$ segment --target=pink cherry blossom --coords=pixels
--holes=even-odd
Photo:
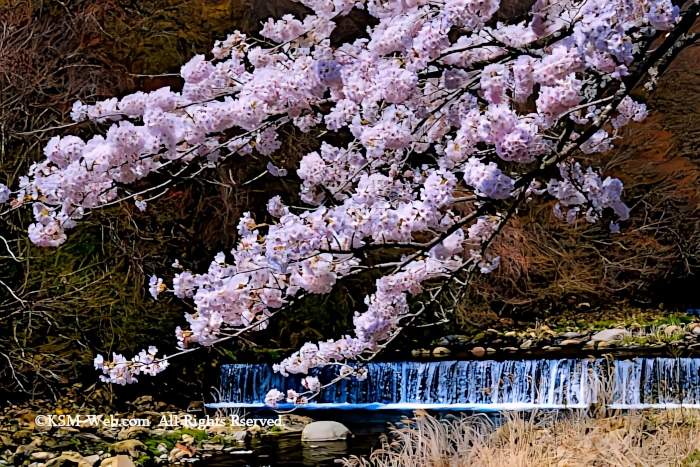
[[[270,176],[291,178],[300,183],[298,204],[291,195],[271,197],[266,212],[244,212],[239,221],[237,246],[214,257],[209,266],[193,272],[176,261],[171,292],[195,308],[184,316],[189,328],[176,328],[179,346],[214,345],[227,336],[264,329],[280,310],[294,307],[309,294],[328,294],[343,278],[372,269],[380,270],[374,289],[357,306],[349,333],[323,342],[307,343],[274,367],[284,375],[307,374],[312,367],[337,366],[339,377],[367,378],[367,370],[346,364],[352,359],[372,357],[386,346],[412,318],[423,313],[421,298],[472,271],[488,274],[509,258],[494,257],[488,246],[521,201],[548,196],[555,198],[554,214],[572,223],[583,217],[591,223],[605,218],[616,231],[631,214],[622,199],[622,183],[576,161],[577,156],[610,150],[620,127],[646,118],[647,108],[628,97],[627,78],[655,38],[652,30],[673,28],[681,14],[669,0],[537,0],[528,15],[507,24],[498,21],[499,0],[301,0],[314,14],[267,19],[260,32],[264,42],[236,31],[214,44],[211,54],[194,56],[179,70],[184,82],[181,93],[166,87],[91,103],[75,102],[70,115],[76,122],[91,120],[99,130],[86,139],[66,134],[50,139],[44,149],[45,159],[34,163],[13,192],[0,184],[0,203],[15,194],[13,205],[31,204],[34,221],[28,228],[29,238],[38,245],[55,247],[67,242],[67,232],[92,210],[130,199],[140,209],[157,202],[151,193],[137,192],[154,172],[174,181],[177,173],[198,173],[230,157],[262,159]],[[168,364],[149,349],[129,360],[118,354],[108,363],[100,355],[94,362],[105,380],[126,385],[139,373],[156,374]],[[361,7],[376,19],[363,36],[340,45],[330,40],[337,18]],[[298,129],[319,143],[295,163],[282,152],[281,135]],[[295,403],[307,403],[313,395],[270,391],[264,402],[272,407],[286,398]],[[398,259],[380,267],[367,261],[366,250],[402,251]],[[167,291],[166,281],[153,275],[148,288],[155,300]],[[311,375],[302,384],[314,393],[323,385]]]

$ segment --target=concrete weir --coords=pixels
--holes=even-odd
[[[306,409],[442,409],[483,411],[580,408],[601,402],[612,408],[631,409],[652,407],[657,408],[700,408],[700,358],[638,358],[619,360],[583,358],[541,360],[405,362],[370,363],[366,365],[369,375],[366,381],[344,380],[323,390]],[[234,364],[222,366],[220,400],[208,407],[264,407],[265,393],[274,388],[283,391],[290,389],[300,390],[302,374],[283,377],[266,364]],[[322,383],[333,379],[335,366],[311,370],[311,374],[318,376]]]

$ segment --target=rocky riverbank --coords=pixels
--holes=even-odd
[[[538,357],[560,353],[566,355],[578,352],[640,354],[650,354],[676,356],[700,353],[700,318],[684,313],[667,313],[662,316],[659,310],[651,311],[636,310],[626,314],[621,312],[612,315],[604,313],[573,313],[535,324],[517,323],[508,319],[501,320],[500,325],[482,330],[477,329],[471,334],[448,335],[434,341],[430,348],[414,348],[411,352],[413,357],[504,358]]]
[[[63,397],[54,402],[38,400],[21,406],[13,405],[7,406],[0,415],[0,466],[57,467],[76,464],[80,467],[129,467],[135,465],[166,464],[182,464],[219,454],[248,454],[247,442],[255,437],[275,436],[292,432],[301,436],[303,428],[313,422],[312,418],[291,414],[281,415],[277,423],[259,423],[241,426],[232,419],[243,420],[240,414],[224,413],[210,414],[210,418],[219,421],[213,426],[193,426],[195,420],[206,420],[201,402],[192,402],[186,410],[154,400],[151,396],[143,396],[128,404],[128,410],[118,412],[110,409],[109,396],[104,390],[92,387],[85,391],[78,383]]]

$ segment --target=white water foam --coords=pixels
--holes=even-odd
[[[460,361],[371,363],[366,365],[369,375],[367,381],[344,380],[322,391],[305,409],[415,410],[419,409],[481,411],[586,408],[599,401],[603,385],[607,386],[608,407],[613,409],[674,408],[700,408],[700,358],[639,358],[629,360],[615,361],[604,359],[574,359],[507,361]],[[222,366],[221,402],[206,405],[212,408],[236,407],[261,408],[266,393],[271,389],[299,389],[301,375],[285,378],[273,372],[268,365],[254,364]],[[329,368],[314,371],[323,381],[333,379]],[[293,404],[281,404],[281,409],[294,408]]]

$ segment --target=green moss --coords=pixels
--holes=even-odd
[[[173,450],[175,443],[167,439],[160,437],[157,438],[152,438],[144,440],[144,444],[153,455],[157,457],[161,454],[158,450],[158,445],[162,444],[166,446],[168,450]]]
[[[221,435],[216,435],[208,440],[209,443],[214,444],[222,444],[224,445],[232,443]]]
[[[198,430],[190,428],[182,428],[182,429],[175,431],[172,433],[165,435],[165,438],[172,443],[176,443],[182,440],[182,435],[189,435],[193,437],[197,443],[208,438],[207,433],[203,430]]]
[[[700,450],[695,450],[688,456],[681,461],[681,465],[684,467],[700,467]]]
[[[607,329],[613,327],[617,324],[618,324],[616,320],[600,320],[602,321],[597,321],[593,324],[593,328],[597,330]]]

